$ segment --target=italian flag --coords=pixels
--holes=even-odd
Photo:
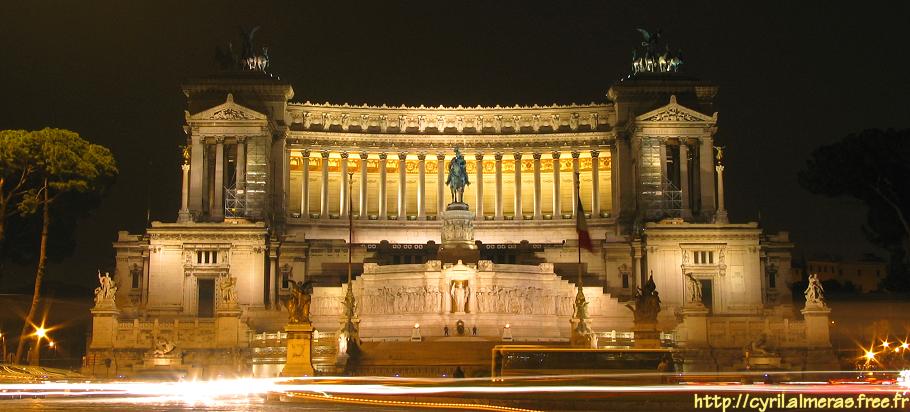
[[[576,218],[576,231],[577,231],[579,247],[588,250],[589,252],[593,252],[593,247],[586,221],[585,214],[580,196],[577,197]]]

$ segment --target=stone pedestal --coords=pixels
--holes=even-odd
[[[708,315],[709,311],[702,303],[691,303],[686,305],[682,308],[683,322],[686,332],[686,346],[690,348],[702,348],[708,346]]]
[[[115,306],[112,305],[103,307],[97,306],[91,310],[93,316],[92,325],[92,337],[90,349],[108,349],[113,347],[116,335],[119,312]]]
[[[182,355],[178,353],[173,353],[161,355],[155,355],[151,353],[146,353],[143,358],[143,366],[146,370],[163,369],[171,369],[183,367],[182,359]]]
[[[829,320],[830,308],[822,304],[808,304],[801,312],[804,316],[806,327],[806,340],[807,347],[813,347],[817,348],[822,347],[826,348],[831,346],[829,332],[830,321]]]
[[[476,263],[479,259],[479,250],[474,239],[474,230],[473,226],[474,214],[468,210],[468,205],[464,203],[450,203],[442,215],[443,223],[441,237],[442,243],[438,253],[439,260],[445,263],[454,263],[460,260],[466,263]]]
[[[304,323],[302,324],[292,324],[286,325],[285,330],[287,334],[287,352],[285,365],[281,373],[281,377],[315,376],[315,371],[312,364],[312,357],[311,353],[313,333],[314,329],[311,323]]]
[[[410,339],[411,342],[420,342],[422,341],[422,337],[420,333],[420,327],[417,325],[414,326]]]
[[[661,347],[660,338],[660,333],[657,327],[656,323],[644,322],[640,322],[633,325],[634,338],[634,343],[633,348],[638,349],[655,349]]]
[[[576,318],[570,319],[571,325],[571,330],[570,343],[573,347],[588,348],[596,348],[596,343],[595,336],[591,330],[589,321]],[[587,325],[578,325],[583,322]],[[583,333],[582,331],[588,331],[587,333]]]
[[[745,359],[746,369],[751,370],[763,371],[770,370],[776,370],[781,368],[781,359],[780,355],[774,354],[767,354],[765,355],[752,355],[746,358]]]
[[[232,308],[230,309],[221,309],[216,312],[216,326],[215,330],[216,338],[216,346],[222,348],[234,348],[238,346],[240,341],[240,312],[239,308]]]

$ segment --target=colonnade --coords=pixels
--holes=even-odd
[[[192,145],[191,172],[186,185],[188,208],[201,215],[208,215],[210,219],[217,220],[224,218],[225,214],[226,201],[225,197],[227,189],[243,191],[246,173],[246,165],[247,139],[243,137],[218,137],[203,139],[195,139]],[[227,166],[228,159],[233,159],[233,176],[227,175],[230,170]],[[225,182],[225,178],[232,178],[235,186],[229,188],[225,187],[232,182]]]
[[[503,169],[503,152],[479,153],[465,156],[467,162],[475,162],[470,185],[465,191],[473,191],[475,201],[471,206],[478,220],[531,219],[558,219],[575,217],[575,202],[566,205],[560,198],[565,182],[561,182],[560,158],[568,153],[572,159],[573,183],[570,188],[573,200],[579,197],[573,180],[580,170],[581,152],[536,152],[511,152],[514,161],[513,213],[507,216],[504,211]],[[416,175],[416,184],[409,186],[406,162],[410,153],[358,152],[362,165],[359,169],[359,183],[352,189],[358,191],[357,206],[361,218],[406,220],[410,219],[425,220],[433,215],[427,211],[427,162],[435,160],[426,153],[411,153],[411,161],[416,157],[416,173],[412,170],[410,176]],[[354,194],[348,192],[348,159],[356,154],[349,152],[336,152],[303,150],[292,155],[301,157],[302,174],[299,185],[301,217],[322,219],[337,218],[348,215],[348,197]],[[599,218],[604,210],[601,206],[600,155],[599,150],[589,150],[591,167],[582,178],[591,181],[591,196],[582,200],[585,212]],[[444,210],[449,196],[444,184],[447,173],[445,154],[436,154],[436,211]],[[546,158],[553,159],[551,216],[543,214],[543,175],[541,161]],[[495,185],[492,211],[486,210],[483,201],[487,188],[484,183],[485,174],[483,161],[492,155],[494,161],[493,173]],[[529,156],[533,158],[533,186],[525,189],[521,183],[528,170],[522,170],[521,161]],[[388,156],[398,157],[399,163],[397,169],[397,187],[389,188]],[[378,165],[378,178],[375,185],[368,185],[367,160],[375,160]],[[370,216],[363,212],[370,209],[368,193],[376,189],[377,214]],[[339,205],[330,212],[330,187],[333,183],[341,186],[332,192],[339,193]],[[314,161],[320,162],[321,179],[310,179],[310,163]],[[321,183],[318,199],[311,199],[310,183]],[[340,169],[329,172],[329,158],[341,158]],[[529,205],[522,202],[523,190],[531,190],[533,202]],[[416,210],[408,210],[408,195],[416,196]],[[318,214],[311,211],[311,201],[319,200]],[[330,172],[339,175],[335,182],[330,181]],[[394,196],[395,203],[390,205],[388,196]],[[397,208],[390,212],[389,207]]]

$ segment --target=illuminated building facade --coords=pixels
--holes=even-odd
[[[717,86],[674,73],[639,73],[611,86],[603,103],[537,106],[489,107],[365,106],[295,102],[292,86],[253,69],[188,81],[182,88],[188,100],[185,129],[189,154],[183,167],[183,204],[176,222],[154,222],[144,235],[121,232],[116,243],[117,311],[95,325],[87,363],[113,359],[131,372],[155,367],[145,351],[162,335],[182,351],[181,368],[274,373],[269,363],[280,358],[280,332],[287,318],[281,304],[293,281],[314,280],[313,319],[321,338],[313,351],[318,370],[331,371],[336,364],[336,339],[348,266],[348,214],[353,222],[353,268],[364,349],[377,342],[413,343],[415,323],[423,346],[456,338],[456,321],[467,319],[470,339],[487,343],[506,339],[516,342],[568,343],[571,313],[559,303],[574,296],[577,274],[575,198],[581,198],[595,250],[582,253],[581,272],[601,346],[622,346],[633,326],[625,303],[652,273],[661,297],[660,327],[666,340],[682,348],[726,348],[727,357],[701,369],[729,369],[741,364],[741,348],[764,332],[783,351],[827,346],[827,333],[801,319],[790,303],[791,245],[786,233],[766,235],[756,223],[729,223],[723,205],[722,158],[713,150],[718,117],[713,107]],[[441,228],[440,213],[451,200],[443,181],[455,147],[465,155],[471,182],[466,191],[481,260],[462,266],[436,260]],[[454,310],[447,282],[460,267],[471,273],[456,278],[473,284],[464,307]],[[219,277],[234,278],[236,301],[226,304],[219,298]],[[689,276],[699,283],[701,299],[693,300]],[[480,352],[481,362],[488,362],[489,352]]]

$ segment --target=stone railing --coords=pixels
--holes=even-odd
[[[741,348],[749,344],[759,337],[762,333],[766,333],[768,346],[773,348],[806,347],[806,325],[804,321],[794,320],[786,318],[775,318],[765,319],[756,317],[752,318],[735,317],[737,318],[711,317],[708,320],[708,342],[711,347],[720,348]]]
[[[183,321],[177,319],[173,320],[162,320],[144,321],[136,320],[121,320],[117,322],[116,338],[114,342],[114,347],[120,349],[149,349],[153,347],[157,336],[164,337],[181,349],[198,349],[215,348],[216,332],[215,319],[198,319]]]

